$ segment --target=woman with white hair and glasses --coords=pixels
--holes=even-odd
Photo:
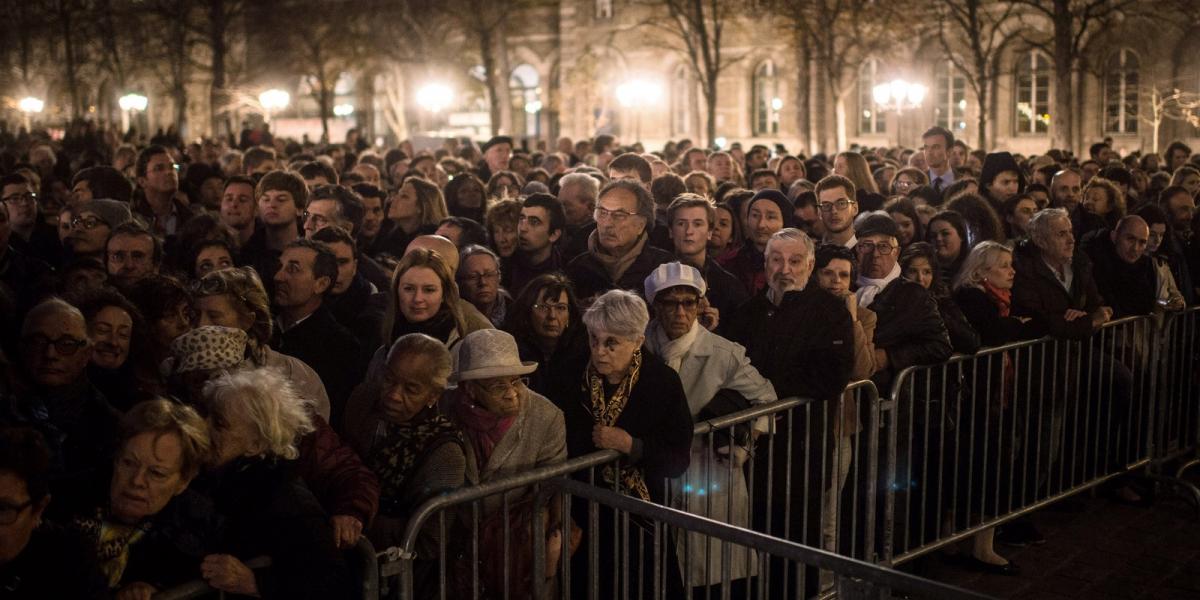
[[[565,414],[568,456],[582,456],[605,448],[622,453],[618,463],[601,468],[596,483],[648,502],[665,503],[666,479],[679,477],[687,470],[690,460],[693,422],[689,405],[678,374],[643,347],[649,315],[645,302],[633,292],[612,289],[597,298],[582,318],[588,331],[590,354],[586,362],[560,371],[548,394]],[[642,565],[645,586],[651,586],[653,531],[643,530],[640,543],[629,544],[628,564]],[[599,535],[600,557],[613,557],[613,513],[601,510],[600,527],[584,535]],[[586,597],[586,572],[591,563],[587,551],[574,554],[577,577],[572,577],[576,597]],[[613,597],[616,591],[611,589],[613,563],[606,558],[600,562],[601,597]],[[678,570],[667,569],[667,597],[682,597],[683,591]],[[587,503],[575,503],[575,518],[578,523],[588,523]],[[637,539],[639,525],[630,521],[632,539]],[[662,546],[673,554],[672,543]]]
[[[299,457],[298,440],[314,429],[307,404],[279,374],[267,368],[226,373],[209,382],[204,389],[214,450],[213,471],[206,490],[213,499],[216,511],[226,517],[225,532],[215,552],[203,558],[200,572],[209,585],[225,593],[272,598],[345,598],[350,590],[345,564],[335,545],[334,532],[317,499],[294,474],[289,463]],[[244,561],[262,556],[270,557],[271,567],[255,572]]]

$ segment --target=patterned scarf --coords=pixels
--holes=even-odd
[[[590,392],[592,416],[597,423],[612,427],[621,415],[629,399],[630,393],[638,381],[642,359],[642,353],[640,349],[634,352],[629,369],[611,396],[606,397],[604,390],[604,379],[590,364],[585,373],[585,384]],[[620,468],[619,478],[621,487],[645,501],[651,500],[643,471],[640,467],[624,466]],[[603,478],[608,483],[615,483],[618,476],[614,467],[610,465],[603,469]]]
[[[145,522],[133,527],[113,522],[104,508],[97,508],[91,517],[76,517],[71,526],[95,545],[97,560],[110,588],[115,589],[120,583],[128,563],[130,547],[143,538],[149,528],[149,523]]]
[[[465,448],[464,438],[458,427],[437,411],[436,407],[426,407],[405,423],[381,422],[379,434],[366,458],[367,465],[377,476],[381,486],[381,499],[394,500],[411,492],[410,478],[428,452],[445,443],[456,443]]]

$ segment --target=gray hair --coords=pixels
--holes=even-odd
[[[591,175],[580,172],[575,172],[564,175],[559,181],[559,189],[561,190],[571,186],[580,186],[586,189],[587,193],[594,201],[598,198],[600,187],[600,181]]]
[[[1004,254],[1012,255],[1012,250],[1003,244],[990,240],[982,242],[970,251],[953,282],[952,288],[956,290],[969,287],[981,288],[985,277],[984,272],[996,266],[999,262],[1000,256]]]
[[[581,317],[589,332],[604,331],[617,336],[629,339],[635,339],[644,334],[649,321],[648,308],[642,298],[631,292],[623,290],[610,290],[597,298]]]
[[[1051,223],[1057,219],[1065,219],[1070,220],[1069,214],[1065,209],[1059,208],[1047,208],[1036,212],[1031,219],[1027,227],[1030,237],[1035,245],[1039,248],[1046,248],[1052,241]]]
[[[456,277],[461,280],[463,275],[463,268],[470,257],[481,254],[489,256],[495,261],[497,267],[497,271],[502,272],[502,267],[500,257],[491,249],[485,246],[474,244],[470,244],[460,249],[460,260],[459,262],[460,268],[456,273]]]
[[[815,261],[815,245],[812,239],[803,231],[798,228],[784,228],[774,233],[768,240],[765,246],[764,252],[764,256],[769,255],[773,242],[800,242],[804,248],[810,264]]]
[[[396,357],[402,355],[418,355],[428,359],[431,364],[431,368],[426,374],[431,385],[443,390],[447,388],[452,369],[452,361],[450,353],[444,344],[436,339],[427,335],[418,333],[411,333],[399,337],[392,345],[387,355],[387,362],[391,362]]]
[[[86,320],[81,311],[73,305],[57,297],[50,297],[37,304],[26,314],[21,331],[22,336],[27,335],[31,332],[33,325],[40,320],[49,316],[64,315],[77,320],[86,331]]]
[[[264,367],[226,373],[206,383],[204,387],[204,395],[213,414],[228,417],[232,406],[239,406],[249,420],[261,446],[263,455],[292,460],[300,456],[297,444],[299,438],[315,430],[312,420],[310,402],[297,393],[288,379],[274,369]]]

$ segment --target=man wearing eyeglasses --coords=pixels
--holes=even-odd
[[[470,244],[462,248],[461,266],[456,275],[463,298],[473,304],[497,328],[502,328],[512,301],[511,294],[500,285],[501,277],[501,267],[499,257],[489,248],[476,244]]]
[[[86,377],[86,370],[93,352],[84,317],[77,308],[59,299],[49,299],[35,306],[25,318],[21,332],[22,361],[31,391],[7,406],[0,407],[0,422],[32,426],[45,435],[51,449],[53,469],[57,483],[52,493],[59,498],[73,497],[106,467],[115,446],[118,414]]]
[[[151,145],[139,154],[135,166],[136,180],[142,194],[135,196],[132,209],[150,223],[152,231],[164,237],[171,237],[193,216],[193,212],[179,197],[179,168],[165,146]]]
[[[947,331],[934,300],[921,285],[902,279],[899,263],[898,227],[889,216],[874,213],[865,219],[859,229],[860,238],[854,249],[857,253],[859,273],[857,295],[859,306],[869,308],[878,315],[875,334],[876,374],[871,378],[879,389],[890,389],[893,374],[913,365],[937,364],[950,357],[952,349]]]
[[[32,183],[24,176],[17,172],[0,178],[0,199],[7,208],[12,235],[8,243],[20,252],[51,264],[55,264],[60,260],[61,247],[54,226],[41,222],[38,199]]]
[[[674,259],[671,254],[647,243],[649,229],[653,226],[654,206],[652,195],[638,182],[626,179],[611,182],[600,191],[594,214],[596,228],[588,240],[588,250],[571,261],[567,268],[567,275],[575,283],[578,296],[581,300],[588,299],[612,289],[625,289],[641,293],[643,280],[657,266]]]
[[[132,220],[132,215],[128,205],[115,200],[95,199],[79,208],[70,223],[71,229],[65,241],[73,259],[82,259],[89,258],[98,260],[102,264],[106,264],[106,245],[109,237],[114,230]]]
[[[816,205],[826,232],[821,243],[838,245],[853,249],[857,241],[853,224],[859,210],[856,198],[856,188],[853,182],[847,178],[836,174],[832,174],[820,179],[814,190],[817,201]]]

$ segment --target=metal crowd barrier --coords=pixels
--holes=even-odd
[[[1193,306],[1181,312],[1169,314],[1165,319],[1154,348],[1158,355],[1158,378],[1160,382],[1160,403],[1153,433],[1154,450],[1151,471],[1157,480],[1174,486],[1191,498],[1196,508],[1200,511],[1200,488],[1183,478],[1186,472],[1200,464],[1200,307]],[[1174,466],[1174,474],[1168,472]]]
[[[839,598],[857,599],[886,598],[893,591],[934,600],[976,600],[990,597],[823,550],[646,501],[608,489],[565,478],[546,481],[536,504],[540,508],[559,501],[565,514],[573,512],[576,498],[594,515],[605,514],[613,527],[589,528],[589,534],[608,538],[607,543],[591,544],[586,559],[592,573],[601,572],[579,585],[569,579],[577,574],[562,563],[559,573],[564,582],[553,596],[542,591],[535,598],[563,598],[595,600],[612,598],[665,599],[697,597],[680,590],[678,582],[672,583],[676,539],[686,535],[711,539],[713,544],[742,548],[756,556],[761,564],[779,563],[787,566],[790,574],[819,569],[829,573]],[[772,587],[771,577],[759,576],[736,582],[726,580],[718,586],[707,588],[706,594],[726,600],[733,598],[801,598],[799,594]],[[620,547],[620,557],[612,562],[602,561],[596,546]],[[535,535],[535,557],[545,553],[543,535]],[[605,585],[611,576],[612,586]]]
[[[1072,341],[1046,338],[985,349],[971,356],[955,356],[943,364],[907,368],[898,375],[891,393],[886,449],[885,560],[891,564],[902,563],[1020,516],[1082,490],[1094,487],[1150,463],[1157,388],[1154,322],[1150,317],[1131,317],[1110,322],[1085,341]]]
[[[870,561],[876,558],[878,457],[880,422],[878,392],[869,380],[852,384],[839,399],[821,402],[804,399],[785,399],[695,424],[691,466],[681,478],[648,483],[665,505],[748,529]],[[603,482],[596,469],[619,464],[620,453],[605,451],[429,499],[410,519],[402,543],[380,555],[383,595],[394,594],[401,598],[454,597],[526,597],[532,593],[529,573],[545,573],[527,563],[545,557],[528,555],[526,541],[537,537],[531,530],[551,523],[561,527],[559,561],[564,567],[572,559],[570,526],[581,527],[584,547],[596,539],[587,525],[595,525],[594,516],[555,511],[552,517],[529,518],[530,505],[523,503],[548,480],[570,476],[586,483],[620,491],[616,484]],[[760,565],[754,552],[711,538],[679,531],[675,571],[688,574],[687,587],[702,587],[772,573],[772,563]],[[542,590],[568,589],[569,576],[536,587]]]

